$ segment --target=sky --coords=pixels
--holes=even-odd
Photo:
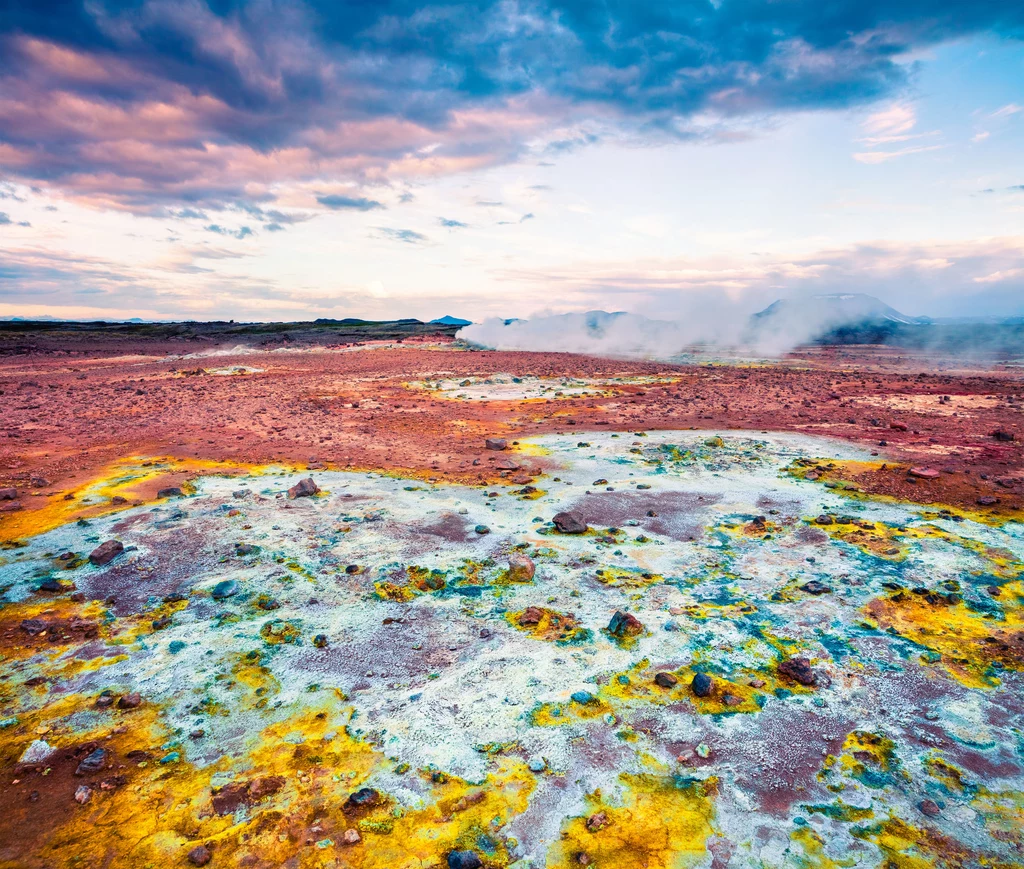
[[[0,317],[286,320],[353,317],[522,317],[599,309],[668,318],[743,315],[784,297],[837,292],[869,292],[912,316],[1021,316],[1024,308],[1024,4],[995,0],[858,0],[521,2],[421,3],[404,0],[51,2],[0,0]]]

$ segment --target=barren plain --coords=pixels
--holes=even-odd
[[[1024,378],[1019,364],[959,363],[877,347],[815,348],[777,360],[691,360],[689,364],[471,350],[442,333],[329,345],[195,346],[164,339],[35,346],[0,358],[0,866],[444,867],[1017,866],[1024,864],[1024,416]]]

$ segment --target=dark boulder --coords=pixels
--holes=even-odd
[[[703,698],[709,697],[712,693],[714,686],[712,678],[706,674],[702,673],[696,673],[691,682],[691,689],[695,696]]]
[[[89,556],[89,561],[96,566],[104,566],[112,561],[124,552],[124,546],[120,541],[114,540],[107,540],[94,549]]]
[[[560,533],[571,534],[578,534],[585,533],[588,529],[588,525],[578,513],[572,512],[560,512],[553,517],[553,522],[556,528]]]
[[[288,498],[293,499],[311,496],[316,494],[320,491],[319,488],[311,478],[307,478],[300,481],[296,484],[288,489]]]

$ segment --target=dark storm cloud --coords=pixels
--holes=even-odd
[[[385,180],[394,163],[406,160],[405,172],[449,172],[516,159],[534,134],[563,125],[571,108],[577,119],[597,115],[640,130],[684,135],[687,118],[709,110],[724,116],[845,107],[871,101],[902,86],[911,67],[900,59],[913,50],[981,31],[1019,38],[1024,30],[1024,4],[995,0],[861,0],[762,2],[751,0],[623,0],[556,2],[501,0],[433,5],[402,0],[314,0],[137,0],[130,2],[38,2],[0,5],[0,137],[11,177],[46,182],[92,204],[153,214],[160,206],[222,208],[239,201],[270,202],[274,183],[327,177]],[[547,144],[549,154],[588,145],[597,134],[571,131]],[[529,124],[508,125],[509,117],[530,118]]]

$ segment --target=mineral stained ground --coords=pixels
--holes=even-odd
[[[1024,865],[1024,533],[1020,509],[1020,376],[1013,366],[951,371],[866,350],[750,365],[665,365],[558,356],[461,352],[447,344],[417,349],[385,346],[191,356],[19,356],[0,365],[4,411],[0,492],[0,866],[9,867],[570,867],[1007,867]]]

